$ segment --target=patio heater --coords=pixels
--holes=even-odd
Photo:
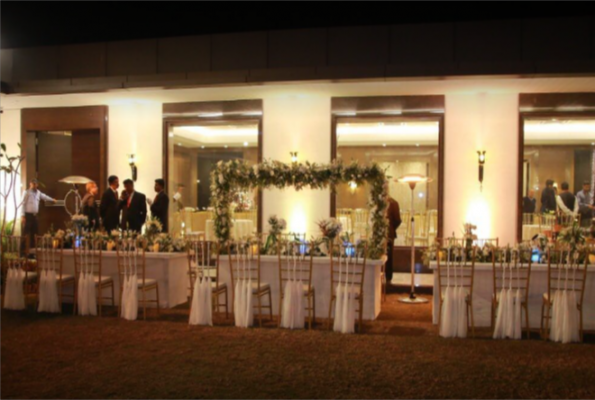
[[[71,217],[79,213],[82,207],[82,200],[78,190],[78,185],[82,184],[86,184],[89,182],[93,182],[93,180],[83,176],[68,176],[58,181],[60,182],[73,185],[72,187],[66,195],[63,201],[65,210]],[[74,214],[69,210],[67,205],[67,201],[70,196],[74,196]]]
[[[419,304],[428,302],[428,299],[416,296],[415,291],[415,221],[414,191],[417,183],[428,183],[432,181],[432,178],[417,174],[410,174],[396,179],[396,182],[408,184],[411,190],[411,244],[411,290],[409,296],[401,298],[397,301],[412,304]]]

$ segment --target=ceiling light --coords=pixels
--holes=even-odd
[[[424,194],[425,193],[421,192],[418,194],[419,198],[423,198],[424,196]]]
[[[202,118],[219,117],[223,116],[223,113],[221,112],[213,112],[211,113],[206,113],[198,114],[198,117]]]

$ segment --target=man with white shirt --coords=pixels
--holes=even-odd
[[[32,179],[29,184],[29,189],[23,193],[23,200],[21,212],[22,231],[23,235],[29,235],[30,246],[32,249],[35,245],[35,237],[38,233],[38,222],[39,204],[41,200],[53,202],[57,201],[38,190],[38,183],[37,179]]]
[[[563,213],[565,215],[577,216],[579,208],[579,203],[576,199],[574,195],[569,191],[569,185],[566,181],[561,184],[561,192],[556,198],[557,206]]]

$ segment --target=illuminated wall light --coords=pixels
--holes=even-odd
[[[291,160],[294,164],[295,163],[298,161],[298,152],[290,152]]]
[[[357,189],[357,183],[355,181],[351,181],[350,183],[349,181],[349,187],[352,193]]]
[[[249,143],[248,142],[244,142],[243,144],[246,148],[247,147]]]
[[[484,151],[477,151],[478,157],[478,177],[480,184],[480,192],[482,189],[483,182],[484,176],[484,166],[486,158],[485,153],[486,153],[485,149]]]
[[[133,154],[129,154],[128,157],[128,161],[129,165],[131,168],[132,180],[135,181],[137,180],[137,167],[135,163],[136,161],[135,155]]]
[[[421,191],[418,195],[419,198],[423,198],[424,197],[424,193],[422,192]]]

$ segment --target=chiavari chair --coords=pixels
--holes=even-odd
[[[332,245],[330,264],[330,277],[331,285],[330,292],[331,296],[330,299],[328,320],[329,329],[332,329],[333,311],[334,305],[337,300],[337,286],[342,285],[351,291],[355,291],[356,310],[357,320],[360,334],[363,330],[364,281],[367,258],[367,245],[358,246],[351,244],[337,243]],[[339,318],[335,314],[334,318]]]
[[[279,268],[280,298],[279,307],[279,315],[278,320],[280,326],[282,316],[283,302],[285,295],[285,286],[288,281],[296,281],[301,282],[304,297],[306,298],[307,304],[305,309],[308,314],[308,326],[311,330],[316,314],[315,309],[315,291],[312,285],[313,251],[313,247],[312,243],[299,242],[293,241],[286,241],[279,243],[280,252],[278,250]]]
[[[588,254],[586,250],[582,252],[568,248],[560,248],[548,250],[548,272],[547,277],[548,283],[547,292],[543,293],[542,302],[540,331],[543,339],[546,340],[550,338],[550,324],[552,320],[552,313],[554,305],[554,299],[557,292],[566,291],[574,292],[576,299],[576,305],[579,315],[579,337],[581,342],[583,339],[583,304],[586,280],[587,276]],[[585,259],[581,262],[581,256]]]
[[[75,297],[76,281],[74,275],[63,273],[63,251],[64,241],[60,239],[44,236],[36,236],[35,242],[36,246],[37,271],[38,281],[38,303],[40,291],[39,279],[41,279],[41,274],[55,273],[57,282],[59,307],[61,312],[64,298],[71,298],[74,305]],[[72,286],[72,294],[64,294],[64,289],[70,286]]]
[[[517,249],[505,248],[497,248],[492,254],[493,290],[491,313],[491,329],[495,328],[496,313],[501,300],[500,295],[502,289],[509,289],[515,292],[520,291],[521,313],[524,311],[527,338],[530,338],[529,311],[528,307],[529,297],[529,289],[532,263],[531,256],[531,249],[515,250]]]
[[[446,245],[438,247],[437,266],[437,272],[438,289],[434,294],[439,296],[439,303],[438,326],[440,326],[442,316],[442,312],[446,289],[452,286],[462,288],[465,292],[465,299],[467,315],[467,327],[471,326],[471,333],[474,338],[475,332],[473,310],[473,289],[475,265],[475,254],[478,248],[473,246],[469,255],[465,248],[461,247],[460,243],[464,243],[464,239],[447,238],[442,240],[446,240]],[[441,253],[446,258],[442,261]]]
[[[116,247],[117,254],[120,285],[120,305],[118,313],[121,315],[123,293],[124,291],[124,284],[127,278],[136,275],[137,279],[137,287],[142,297],[137,301],[143,309],[143,319],[146,320],[147,304],[156,303],[157,315],[160,315],[159,290],[158,283],[156,279],[146,277],[146,243],[144,240],[132,239],[123,239]],[[147,293],[155,291],[154,299],[147,299]]]
[[[76,314],[78,303],[78,280],[81,279],[81,274],[92,274],[97,292],[97,299],[98,315],[102,316],[103,300],[109,300],[112,306],[115,306],[115,288],[114,281],[112,277],[104,274],[102,269],[103,261],[102,253],[103,243],[100,239],[88,239],[84,238],[80,240],[79,246],[74,246],[73,250],[75,273],[75,297],[73,310],[73,314]],[[111,297],[102,295],[104,290],[111,290]]]
[[[36,289],[37,275],[37,271],[31,270],[27,257],[29,250],[29,236],[0,235],[1,251],[0,257],[1,277],[3,286],[2,289],[2,307],[6,299],[6,287],[9,270],[15,273],[24,275],[23,282],[23,293],[25,297],[30,293],[35,293]]]
[[[203,236],[203,240],[194,240],[188,242],[188,269],[190,296],[190,303],[192,303],[192,296],[194,292],[194,286],[198,278],[207,277],[211,280],[213,307],[214,311],[219,312],[222,307],[224,307],[226,319],[229,315],[228,304],[228,291],[227,284],[223,282],[219,282],[219,276],[220,246],[215,241],[206,241]],[[225,302],[219,302],[222,295]]]
[[[263,309],[268,309],[270,320],[273,321],[272,308],[272,295],[270,283],[261,280],[261,260],[262,236],[257,236],[256,239],[250,240],[230,241],[228,245],[228,250],[230,273],[232,284],[232,303],[238,294],[236,291],[236,283],[240,282],[250,285],[251,289],[251,295],[256,296],[257,302],[253,308],[258,308],[258,316],[259,326],[262,327],[263,315]],[[268,305],[263,303],[264,297],[268,298]]]

